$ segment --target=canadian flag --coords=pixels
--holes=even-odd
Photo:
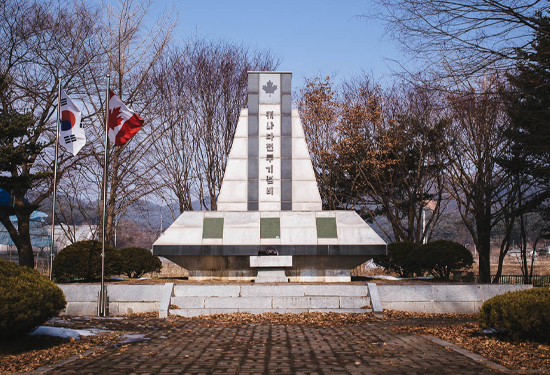
[[[109,89],[109,133],[108,133],[110,141],[115,143],[116,145],[121,146],[127,143],[130,138],[140,130],[144,122],[144,120],[138,115],[126,107],[124,103]]]

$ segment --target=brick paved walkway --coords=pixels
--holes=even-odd
[[[311,327],[300,325],[257,325],[201,324],[183,319],[131,318],[122,320],[93,320],[79,325],[84,326],[103,326],[112,330],[121,330],[147,334],[148,341],[107,348],[100,353],[80,358],[51,370],[48,374],[170,374],[176,373],[195,374],[476,374],[482,373],[495,374],[500,372],[485,367],[462,355],[431,342],[421,337],[393,332],[390,326],[382,323],[328,327]]]

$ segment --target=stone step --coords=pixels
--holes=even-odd
[[[174,287],[173,296],[200,297],[239,297],[241,288],[239,284],[217,284],[199,285],[195,284],[181,285],[176,284]]]
[[[189,317],[193,316],[240,312],[246,312],[256,314],[267,312],[287,313],[318,312],[359,313],[371,312],[371,303],[366,285],[318,284],[295,284],[184,284],[174,285],[170,305],[176,308],[170,309],[171,314]]]
[[[360,309],[366,306],[370,307],[370,299],[367,297],[343,296],[339,297],[333,296],[312,296],[290,297],[265,296],[251,297],[192,297],[176,296],[171,299],[170,304],[179,308],[186,309],[241,309],[245,308],[252,309],[334,309]]]
[[[198,284],[176,284],[174,287],[174,296],[203,297],[246,297],[269,296],[297,296],[367,296],[368,289],[366,285],[318,284],[309,285],[296,283],[296,284],[210,284],[203,285]]]
[[[205,315],[232,313],[241,312],[245,313],[258,314],[269,312],[284,314],[285,313],[295,313],[295,314],[311,312],[322,312],[326,313],[330,312],[337,313],[369,313],[373,310],[369,308],[365,309],[333,309],[329,308],[325,309],[300,309],[296,308],[280,309],[264,309],[230,308],[208,309],[197,309],[190,308],[186,309],[171,309],[169,314],[186,317],[191,317]]]

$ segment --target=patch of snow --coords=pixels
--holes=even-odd
[[[491,329],[487,329],[483,330],[483,333],[486,334],[496,334],[502,332],[501,330],[493,328],[489,328]]]
[[[141,334],[125,334],[121,336],[122,340],[122,341],[118,342],[121,344],[130,343],[135,343],[144,342],[149,340],[151,339],[145,336],[147,335]]]
[[[372,276],[366,276],[370,279],[392,280],[431,280],[435,277],[431,276],[413,277],[399,277],[384,275],[376,275]]]
[[[89,321],[91,317],[85,316],[75,316],[68,319],[64,319],[60,317],[54,317],[48,320],[48,322],[53,323],[57,325],[61,324],[62,325],[68,325],[77,323],[77,321]]]
[[[65,324],[69,321],[64,320],[63,318],[57,317],[53,317],[48,320],[48,322],[59,324]]]
[[[90,336],[94,336],[107,331],[93,328],[91,329],[80,330],[58,327],[40,326],[30,333],[30,335],[44,335],[65,338],[70,338],[79,339],[83,336],[85,337]]]
[[[91,319],[106,320],[123,320],[126,318],[121,316],[119,317],[109,317],[111,316],[102,317],[96,316],[98,317],[91,317]]]
[[[371,276],[368,276],[366,277],[374,279],[393,280],[430,280],[435,278],[431,276],[422,277],[406,278],[401,278],[393,276],[383,275],[375,275]]]
[[[382,275],[375,275],[373,276],[368,276],[368,278],[378,279],[389,280],[401,280],[403,279],[394,276]]]
[[[384,269],[384,268],[379,266],[375,263],[373,259],[371,259],[365,264],[365,268],[370,269]]]

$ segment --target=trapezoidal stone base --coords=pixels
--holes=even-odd
[[[210,280],[248,282],[255,280],[258,275],[258,269],[250,266],[250,256],[221,256],[163,255],[168,259],[189,271],[189,280],[198,282]],[[294,256],[292,258],[292,267],[285,268],[285,274],[290,282],[351,282],[350,270],[372,258],[372,255],[330,256],[321,256],[317,255],[307,256]]]
[[[236,282],[254,282],[258,283],[267,282],[292,282],[320,283],[351,282],[351,275],[349,270],[326,270],[306,269],[298,272],[291,270],[279,270],[284,273],[277,274],[278,280],[264,278],[256,271],[247,272],[239,271],[213,271],[201,270],[189,271],[188,281],[200,282],[209,281]],[[260,275],[260,280],[257,279]],[[263,276],[269,276],[267,274]]]

